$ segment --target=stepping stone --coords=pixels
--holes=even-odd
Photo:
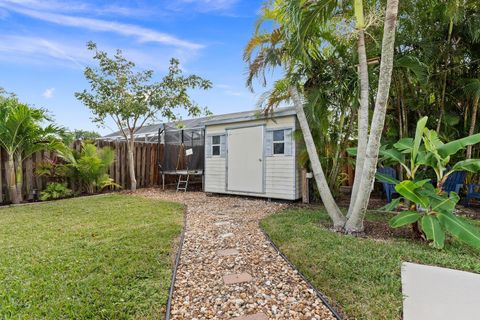
[[[224,233],[226,234],[222,234],[219,236],[223,239],[231,237],[235,236],[234,235],[233,233]]]
[[[228,221],[222,221],[218,222],[215,222],[214,225],[217,226],[221,226],[230,224],[230,222]]]
[[[233,318],[232,320],[268,320],[268,317],[263,313],[256,313],[258,314],[247,315]]]
[[[224,249],[226,250],[221,250],[217,251],[217,255],[220,256],[227,256],[238,255],[239,253],[240,252],[236,249]]]
[[[251,280],[253,279],[251,275],[247,273],[241,273],[239,274],[232,274],[223,276],[223,278],[224,284],[228,285],[241,283],[253,281]]]

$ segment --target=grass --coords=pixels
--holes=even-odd
[[[290,209],[282,213],[270,216],[261,222],[261,226],[270,236],[284,254],[307,276],[316,287],[330,298],[349,318],[362,319],[401,319],[402,299],[400,274],[402,261],[406,261],[457,269],[480,273],[480,252],[453,241],[441,252],[423,243],[400,239],[380,240],[352,237],[335,233],[322,226],[329,218],[323,210],[299,209]],[[379,221],[386,219],[377,214],[368,214],[367,219]]]
[[[95,197],[85,197],[32,205],[0,208],[0,319],[63,319],[68,318],[83,319],[92,318],[115,319],[163,319],[169,289],[175,244],[183,226],[183,209],[181,205],[150,200],[138,197],[119,194]]]

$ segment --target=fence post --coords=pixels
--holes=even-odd
[[[309,203],[309,182],[307,176],[307,170],[304,168],[302,168],[301,171],[301,184],[302,198],[302,202],[305,203]]]

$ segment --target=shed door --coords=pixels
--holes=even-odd
[[[229,191],[236,191],[258,193],[263,193],[263,133],[263,126],[255,126],[251,127],[232,129],[228,130],[228,160],[227,164],[228,168],[227,187]]]

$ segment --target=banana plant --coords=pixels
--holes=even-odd
[[[456,205],[459,201],[459,197],[454,191],[448,195],[444,193],[439,193],[430,182],[428,179],[418,181],[406,180],[398,183],[395,187],[396,191],[405,199],[415,204],[412,210],[406,210],[401,212],[392,218],[389,222],[390,226],[395,228],[416,223],[424,233],[427,240],[431,242],[432,246],[438,249],[443,249],[446,235],[448,233],[462,242],[467,244],[475,248],[480,249],[480,231],[465,220],[453,214]]]
[[[480,143],[480,133],[446,143],[441,142],[436,131],[426,128],[428,117],[423,117],[417,123],[415,138],[403,138],[393,145],[393,148],[382,147],[380,151],[383,160],[388,160],[400,164],[406,172],[406,177],[410,180],[415,180],[418,170],[422,167],[426,167],[430,168],[435,172],[437,183],[437,188],[441,190],[444,183],[450,174],[457,171],[466,171],[475,173],[480,171],[480,159],[468,159],[458,162],[447,170],[452,156],[464,149],[468,146]],[[376,176],[379,181],[388,183],[397,184],[396,180],[384,174],[377,173]]]
[[[442,190],[443,185],[449,175],[456,171],[480,172],[480,159],[469,159],[457,162],[448,171],[447,168],[452,156],[466,147],[480,142],[480,134],[473,135],[444,144],[439,138],[436,131],[426,128],[428,117],[423,117],[417,123],[415,138],[404,138],[395,143],[392,148],[383,147],[380,152],[383,159],[399,163],[406,171],[407,180],[400,181],[382,173],[376,173],[377,180],[395,185],[395,189],[401,197],[395,199],[383,209],[390,211],[398,207],[402,200],[412,204],[406,210],[401,212],[390,220],[390,226],[394,228],[412,224],[416,224],[423,232],[427,240],[431,241],[432,246],[439,249],[444,247],[446,233],[469,245],[480,249],[480,233],[478,229],[471,225],[465,220],[454,215],[455,207],[459,200],[459,196],[454,192],[447,193]],[[416,173],[423,167],[432,168],[437,178],[437,184],[436,189],[429,179],[417,180]]]

